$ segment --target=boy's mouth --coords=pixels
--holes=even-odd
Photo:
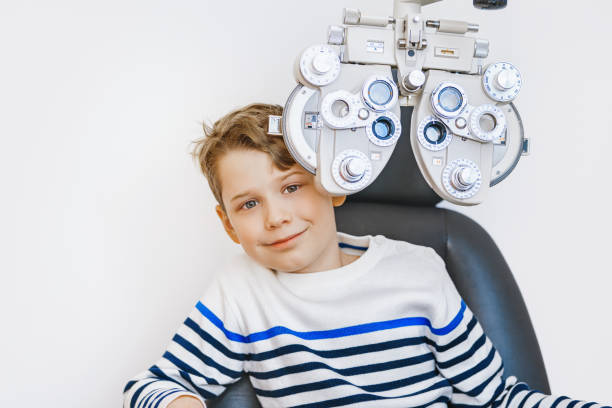
[[[268,246],[277,245],[288,241],[302,234],[305,230],[304,230],[300,232],[289,236],[279,240],[275,241],[271,243],[265,244]]]

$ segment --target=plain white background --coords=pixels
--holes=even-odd
[[[110,0],[102,2],[26,0],[0,3],[0,266],[1,354],[1,406],[40,407],[119,407],[125,382],[156,360],[205,287],[211,273],[227,255],[242,251],[225,234],[214,211],[215,200],[189,154],[191,141],[201,136],[200,122],[212,122],[229,110],[254,101],[283,104],[293,87],[292,64],[302,47],[325,41],[327,25],[341,23],[342,7],[360,8],[374,15],[392,14],[392,0],[295,1],[170,1]],[[525,85],[516,102],[533,145],[532,155],[523,159],[508,179],[493,189],[487,203],[467,209],[445,204],[474,218],[491,234],[504,254],[523,293],[540,343],[554,394],[611,403],[612,327],[610,316],[610,169],[612,114],[610,64],[610,3],[602,1],[575,2],[510,0],[505,10],[485,12],[473,8],[470,0],[449,1],[424,8],[427,16],[460,19],[480,24],[479,37],[491,40],[490,61],[508,60],[521,69]]]

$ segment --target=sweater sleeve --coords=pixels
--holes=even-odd
[[[239,327],[232,312],[232,307],[218,279],[215,278],[204,294],[177,330],[162,356],[156,363],[127,382],[124,391],[124,408],[164,408],[172,401],[181,396],[192,396],[198,399],[204,404],[206,399],[210,399],[219,395],[225,390],[226,386],[239,380],[244,369],[245,352],[244,345],[240,340]]]
[[[429,345],[435,357],[438,370],[450,383],[453,388],[451,402],[454,407],[509,407],[535,408],[554,407],[605,407],[599,404],[573,400],[565,396],[557,396],[547,395],[532,389],[526,383],[518,381],[514,375],[504,379],[504,366],[500,355],[467,305],[461,298],[445,268],[444,262],[432,249],[428,249],[434,261],[440,282],[440,303],[432,325]]]

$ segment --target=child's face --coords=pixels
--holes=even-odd
[[[227,214],[218,205],[216,210],[230,238],[241,245],[247,254],[259,264],[272,269],[290,272],[313,272],[336,268],[339,254],[335,219],[333,206],[341,205],[346,197],[332,197],[316,190],[314,176],[297,164],[285,172],[276,168],[268,154],[254,150],[233,150],[223,156],[218,163],[218,175],[222,190],[222,198]],[[270,245],[275,242],[297,234],[300,235],[280,245]]]

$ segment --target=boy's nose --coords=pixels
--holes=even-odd
[[[266,216],[266,227],[269,229],[273,229],[279,227],[284,223],[290,222],[292,218],[291,212],[281,204],[274,204],[272,203],[268,205],[268,210]]]

